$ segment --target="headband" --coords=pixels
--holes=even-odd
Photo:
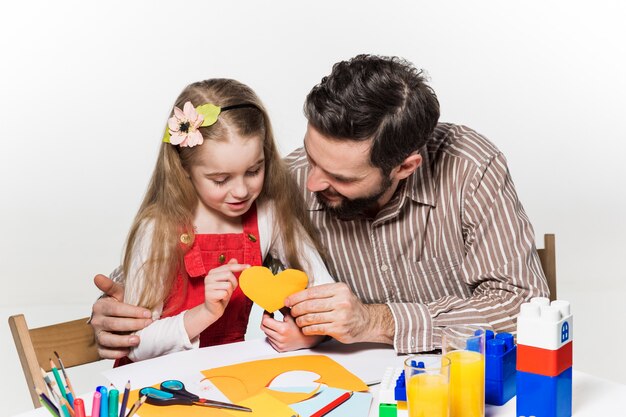
[[[202,135],[198,129],[201,127],[207,127],[216,123],[221,112],[235,109],[246,108],[253,108],[260,109],[255,104],[249,103],[243,103],[222,107],[209,103],[198,106],[194,108],[191,102],[187,101],[184,105],[182,111],[179,107],[174,107],[174,115],[168,119],[168,124],[163,136],[162,142],[170,143],[182,147],[191,147],[203,144],[203,139]]]

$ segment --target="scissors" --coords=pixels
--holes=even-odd
[[[159,406],[180,405],[197,405],[217,408],[237,410],[240,411],[253,412],[250,408],[234,404],[201,398],[197,395],[191,393],[186,390],[184,384],[178,380],[165,380],[160,385],[160,389],[149,387],[142,388],[139,392],[140,396],[146,395],[146,403]]]

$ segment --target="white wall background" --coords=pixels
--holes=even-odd
[[[626,277],[623,266],[626,250],[625,142],[626,90],[626,7],[622,1],[504,1],[500,0],[428,1],[191,1],[21,1],[2,2],[0,6],[0,117],[3,140],[0,149],[0,272],[4,288],[0,293],[0,322],[5,323],[7,316],[24,311],[33,326],[88,314],[97,292],[91,277],[112,270],[120,261],[122,245],[149,178],[169,109],[180,90],[189,82],[212,77],[234,77],[252,86],[267,104],[284,154],[300,145],[305,127],[301,106],[306,93],[338,61],[363,52],[403,56],[427,70],[442,105],[442,120],[468,125],[485,134],[505,152],[522,201],[539,237],[549,231],[557,234],[559,298],[571,300],[576,318],[575,368],[625,384],[626,367],[623,360]],[[0,323],[1,414],[10,415],[30,408],[30,402],[7,325]],[[85,379],[74,376],[74,384],[90,389]]]

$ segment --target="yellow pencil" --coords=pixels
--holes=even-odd
[[[144,395],[141,398],[136,401],[126,416],[127,417],[132,417],[146,400],[148,396]]]

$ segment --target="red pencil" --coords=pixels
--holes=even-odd
[[[321,417],[325,415],[345,402],[353,395],[352,391],[343,394],[311,415],[310,417]]]

